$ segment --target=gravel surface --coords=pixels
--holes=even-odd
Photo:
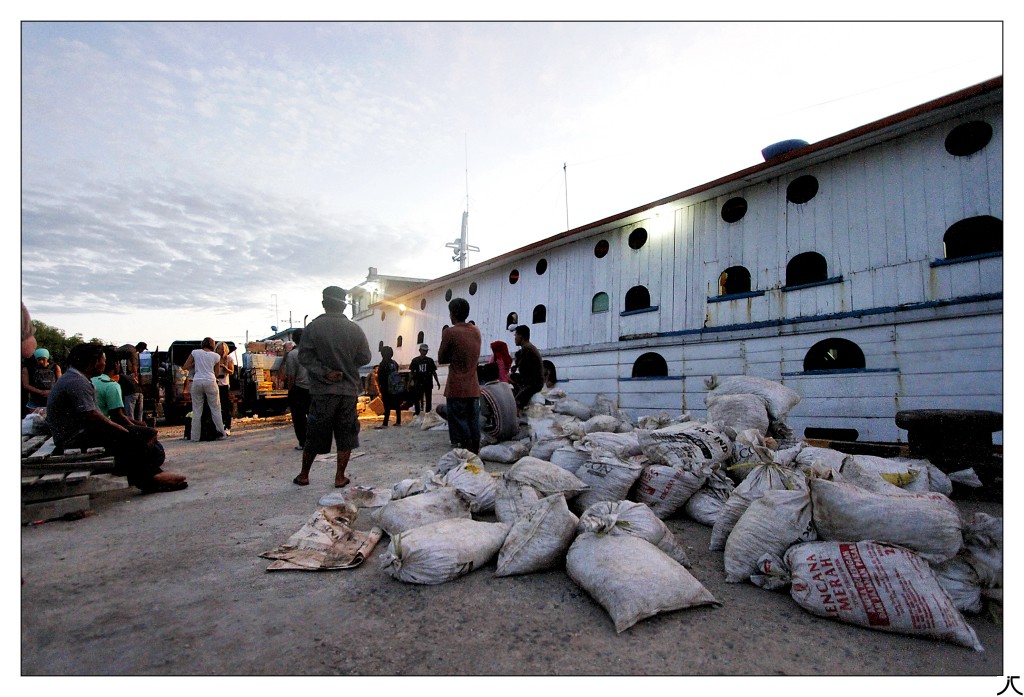
[[[188,475],[190,487],[180,492],[141,495],[135,489],[96,500],[90,515],[75,521],[59,520],[21,528],[21,671],[23,675],[123,675],[606,676],[863,676],[991,676],[970,685],[995,694],[1005,686],[1003,625],[984,615],[968,617],[986,651],[980,653],[949,643],[874,631],[814,617],[795,604],[788,594],[725,581],[722,553],[708,551],[711,529],[682,517],[666,521],[692,562],[691,571],[723,605],[662,613],[617,635],[608,614],[561,570],[516,577],[495,578],[494,563],[438,587],[404,584],[382,573],[377,559],[389,544],[386,535],[363,566],[352,570],[321,572],[266,572],[271,561],[257,556],[285,542],[317,510],[319,498],[333,490],[334,455],[314,464],[309,487],[292,485],[300,460],[288,415],[272,419],[236,419],[230,439],[205,444],[182,440],[182,427],[161,427],[168,469]],[[371,429],[380,419],[364,421],[360,447],[348,470],[353,483],[384,488],[433,466],[448,449],[447,434],[407,425],[400,428]],[[963,508],[1002,516],[1001,504],[963,501]],[[372,526],[366,509],[354,525],[365,530]],[[508,466],[486,462],[488,471],[501,472]]]

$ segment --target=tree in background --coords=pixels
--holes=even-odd
[[[35,330],[35,335],[38,347],[47,349],[50,353],[51,360],[59,364],[63,370],[67,370],[67,358],[70,351],[74,346],[85,342],[81,334],[75,334],[68,338],[62,329],[48,325],[38,320],[31,320]],[[99,343],[105,345],[109,343],[97,338],[92,338],[89,343]]]

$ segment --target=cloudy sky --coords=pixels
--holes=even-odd
[[[20,272],[22,297],[34,317],[71,333],[121,343],[142,340],[164,347],[174,338],[256,339],[321,313],[319,290],[327,284],[351,286],[365,279],[369,265],[389,275],[430,278],[458,270],[445,244],[457,238],[468,191],[470,242],[482,250],[469,258],[473,264],[567,229],[603,218],[758,163],[761,147],[786,138],[817,141],[1002,73],[1003,26],[997,22],[822,23],[546,22],[151,23],[42,21],[20,25],[21,209]]]

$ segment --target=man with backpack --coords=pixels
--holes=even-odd
[[[401,415],[403,402],[406,397],[399,366],[393,359],[393,349],[388,346],[381,346],[380,351],[382,359],[378,367],[377,375],[380,394],[384,407],[384,419],[382,425],[376,426],[377,429],[387,429],[391,411],[395,410],[395,426],[401,426]]]

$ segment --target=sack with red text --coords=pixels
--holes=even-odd
[[[952,642],[979,651],[984,650],[976,634],[942,588],[925,560],[905,547],[869,541],[855,542],[812,542],[795,545],[788,550],[784,558],[791,580],[791,596],[802,608],[815,615],[881,631],[900,633]]]

